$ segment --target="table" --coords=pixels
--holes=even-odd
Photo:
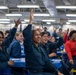
[[[25,58],[11,58],[9,59],[14,61],[14,66],[11,67],[21,67],[25,68],[26,64],[25,62]]]
[[[20,67],[25,68],[26,67],[26,63],[25,58],[11,58],[9,59],[14,61],[14,66],[11,67]],[[50,59],[50,60],[53,64],[55,67],[60,68],[61,66],[61,62],[60,64],[61,60],[59,59]]]
[[[53,65],[59,69],[62,65],[61,63],[61,59],[50,59],[50,60],[53,64]]]

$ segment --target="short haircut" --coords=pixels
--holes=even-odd
[[[44,27],[44,29],[47,29],[47,27]]]
[[[41,32],[41,36],[44,36],[46,33],[48,36],[48,33],[46,32]]]
[[[61,28],[58,30],[62,30],[62,28]]]
[[[4,38],[4,34],[1,30],[0,33],[2,36],[2,38]]]
[[[75,32],[76,34],[76,30],[74,30],[70,32],[69,36],[71,39],[71,37]]]

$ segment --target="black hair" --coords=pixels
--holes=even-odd
[[[70,32],[69,37],[70,39],[71,37],[75,32],[76,34],[76,30],[74,30]]]
[[[44,29],[47,29],[47,27],[44,27]]]
[[[44,31],[47,31],[47,27],[44,27]]]
[[[4,34],[1,30],[0,33],[2,36],[2,38],[4,38]]]
[[[48,36],[48,33],[46,32],[41,32],[41,36],[44,36],[46,33]]]
[[[58,30],[62,30],[62,28],[61,28]]]

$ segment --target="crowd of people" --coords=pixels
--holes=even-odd
[[[71,29],[73,30],[70,31],[69,29],[65,30],[65,31],[64,33],[60,27],[59,32],[58,31],[57,33],[55,28],[54,31],[51,36],[50,34],[51,33],[47,31],[47,27],[44,27],[44,31],[39,31],[41,30],[37,29],[32,30],[32,26],[34,18],[33,13],[33,8],[30,13],[29,23],[27,27],[21,32],[16,32],[17,30],[18,25],[22,23],[21,22],[19,18],[17,21],[13,21],[15,22],[15,26],[9,31],[9,30],[5,32],[5,36],[4,34],[1,30],[0,33],[0,71],[9,69],[13,70],[15,70],[11,67],[14,65],[14,61],[10,60],[10,58],[23,58],[21,57],[25,58],[26,64],[26,68],[29,73],[28,75],[70,75],[71,68],[72,69],[75,65],[76,67],[76,50],[75,52],[76,48],[76,30]],[[65,62],[63,63],[67,65],[69,70],[68,71],[69,73],[67,74],[62,73],[59,69],[57,69],[49,59],[52,58],[57,58],[57,50],[59,50],[61,46],[64,46],[64,48],[68,58],[66,64]],[[18,75],[20,74],[16,74],[14,73],[16,72],[12,71],[12,75]]]

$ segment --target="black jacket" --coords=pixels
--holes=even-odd
[[[23,31],[24,39],[24,44],[26,56],[26,66],[30,71],[33,70],[33,71],[36,70],[41,70],[41,71],[46,68],[50,70],[50,72],[53,72],[54,73],[55,71],[56,75],[57,75],[58,71],[52,64],[48,58],[44,51],[39,45],[39,47],[35,47],[37,46],[32,42],[32,25],[28,25]],[[28,34],[28,32],[29,32],[29,33]]]
[[[16,32],[16,28],[12,28],[14,29],[11,29],[9,34],[8,35],[4,40],[2,44],[2,50],[0,50],[0,69],[4,69],[8,67],[8,62],[6,61],[9,61],[9,53],[8,55],[7,49],[12,41]]]
[[[8,50],[10,57],[15,58],[20,58],[21,56],[21,46],[19,41],[15,39],[14,39],[10,45],[8,49]]]
[[[53,52],[56,53],[58,51],[55,49],[60,48],[61,44],[62,46],[64,42],[63,40],[64,39],[60,37],[58,41],[54,43],[49,41],[45,44],[43,44],[41,43],[40,45],[44,50],[47,56],[51,53]]]

